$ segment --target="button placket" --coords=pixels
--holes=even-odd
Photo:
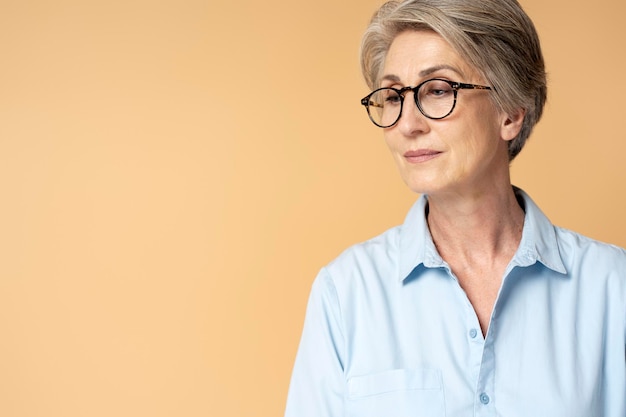
[[[495,360],[494,343],[497,326],[493,316],[487,336],[484,341],[481,364],[476,392],[475,409],[475,415],[478,417],[494,416],[496,412],[494,401],[495,377]]]

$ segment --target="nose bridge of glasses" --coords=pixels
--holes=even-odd
[[[415,111],[416,110],[423,114],[419,100],[419,91],[422,85],[419,85],[415,87],[410,86],[406,86],[398,90],[400,96],[405,99],[408,92],[413,92],[413,102],[415,105],[415,107],[411,106],[404,106],[402,112],[405,112],[409,110]]]
[[[397,90],[399,94],[399,95],[405,98],[407,93],[411,90],[414,94],[416,98],[417,97],[417,93],[419,88],[419,86],[415,87],[407,86]]]
[[[410,86],[406,86],[398,90],[397,90],[403,101],[406,97],[407,93],[412,92],[413,94],[413,102],[416,108],[419,112],[423,114],[420,101],[419,92],[422,84],[414,87]],[[407,111],[407,107],[411,108],[414,106],[404,106],[403,111]],[[412,109],[415,110],[415,108]]]

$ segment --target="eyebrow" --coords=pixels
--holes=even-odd
[[[440,65],[429,67],[420,71],[418,75],[421,77],[425,77],[434,73],[441,70],[449,70],[457,74],[463,78],[463,75],[458,69],[452,66],[443,64],[444,65]],[[385,80],[395,82],[400,82],[400,78],[394,74],[388,74],[381,77],[381,81]]]
[[[443,64],[444,65],[439,65],[427,68],[421,71],[420,71],[419,75],[423,77],[431,74],[441,70],[449,70],[453,72],[454,72],[460,76],[464,75],[456,68],[452,66]]]

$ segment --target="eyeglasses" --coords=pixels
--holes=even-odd
[[[422,114],[429,119],[438,120],[449,116],[455,108],[458,90],[465,89],[493,90],[491,87],[479,85],[462,83],[437,78],[424,81],[415,87],[406,86],[400,89],[386,87],[375,90],[361,100],[361,104],[366,107],[370,119],[377,127],[387,128],[396,124],[401,117],[405,94],[409,91],[413,92],[415,103]]]

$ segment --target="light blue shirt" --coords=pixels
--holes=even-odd
[[[483,338],[477,317],[465,293],[447,264],[439,255],[432,241],[425,218],[426,197],[422,196],[411,209],[404,224],[364,243],[351,247],[321,271],[313,284],[287,402],[286,417],[459,417],[464,416],[541,417],[626,417],[626,250],[598,242],[553,225],[523,191],[515,189],[525,206],[525,223],[519,248],[507,268],[492,314],[487,335]]]

